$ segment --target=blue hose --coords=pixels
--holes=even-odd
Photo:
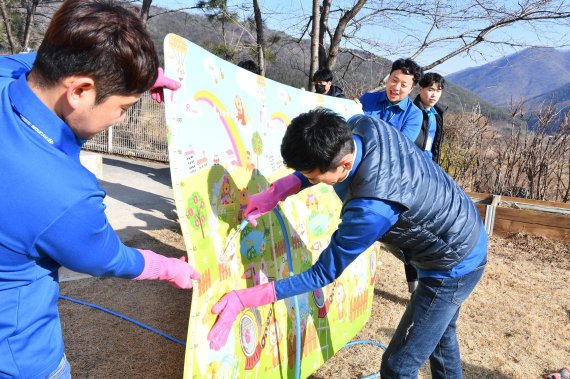
[[[86,302],[65,296],[61,295],[58,298],[79,304],[88,306],[108,313],[131,322],[139,326],[162,336],[170,340],[183,346],[186,346],[186,343],[163,332],[150,326],[133,319],[129,317],[101,306],[91,303]]]
[[[354,341],[351,341],[346,344],[343,348],[349,347],[354,345],[363,344],[369,344],[377,346],[385,350],[387,347],[387,346],[381,343],[371,340],[358,340]]]
[[[101,306],[91,303],[86,302],[66,296],[60,294],[59,298],[65,300],[97,309],[131,322],[139,326],[162,336],[174,342],[183,346],[187,346],[185,342],[171,336],[157,329],[140,322],[129,317]],[[354,345],[363,344],[370,344],[386,350],[386,345],[370,340],[349,341],[343,348],[349,347]],[[296,378],[300,378],[300,352],[296,357]],[[300,351],[300,321],[297,326],[298,330],[297,339],[299,342],[297,346],[299,353]],[[379,372],[362,378],[363,379],[370,379],[379,377]],[[299,314],[298,303],[295,296],[295,311],[298,316]],[[286,242],[286,247],[288,252],[291,250]]]
[[[368,344],[376,346],[381,348],[385,350],[387,349],[387,346],[381,343],[371,340],[355,340],[357,341],[352,341],[348,342],[345,346],[341,347],[344,348],[356,345],[363,344]],[[379,372],[360,378],[363,379],[369,379],[381,377]]]

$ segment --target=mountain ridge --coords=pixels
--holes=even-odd
[[[556,103],[563,103],[570,100],[570,97],[564,97],[565,92],[555,90],[570,83],[570,50],[558,50],[554,48],[539,48],[533,47],[499,59],[481,66],[470,68],[451,74],[445,77],[450,81],[477,94],[482,98],[500,107],[507,108],[512,104],[516,104],[521,101],[526,101],[550,94],[550,99]],[[554,78],[556,86],[552,86],[552,78]]]

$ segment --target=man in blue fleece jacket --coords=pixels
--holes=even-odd
[[[64,345],[57,305],[59,293],[58,270],[62,265],[76,271],[98,276],[113,276],[133,279],[164,280],[178,288],[192,288],[192,279],[199,279],[199,274],[184,260],[166,257],[148,250],[139,250],[126,246],[121,242],[105,216],[103,201],[105,194],[94,175],[81,165],[79,155],[83,143],[108,127],[124,120],[126,110],[150,89],[154,100],[163,100],[162,86],[175,90],[179,85],[164,76],[158,65],[158,60],[153,43],[137,15],[109,1],[77,1],[67,0],[54,15],[37,53],[0,57],[0,91],[2,116],[0,120],[0,139],[3,143],[0,158],[0,378],[70,378],[70,368],[64,353]]]

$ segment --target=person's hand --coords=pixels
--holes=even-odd
[[[214,350],[219,350],[224,346],[227,341],[228,336],[238,315],[245,307],[242,303],[236,291],[232,291],[222,297],[212,308],[212,313],[218,314],[219,316],[216,322],[208,334],[208,339],[210,342],[210,348]]]
[[[158,69],[158,77],[155,83],[150,90],[149,90],[151,94],[151,98],[158,103],[164,102],[164,87],[170,90],[175,91],[181,87],[181,83],[175,80],[169,78],[164,75],[164,70],[160,67]]]
[[[173,287],[183,289],[192,289],[194,280],[200,279],[200,275],[192,266],[188,264],[184,256],[178,259],[164,256],[149,250],[139,250],[143,256],[145,265],[142,273],[133,280],[160,280],[169,282]]]
[[[301,186],[301,180],[296,176],[291,174],[276,181],[266,190],[250,196],[245,210],[244,211],[244,215],[254,227],[257,225],[257,218],[269,212],[276,206],[278,202],[284,200],[289,196],[298,192]]]
[[[218,319],[208,334],[207,338],[210,342],[210,348],[214,350],[219,350],[226,344],[229,334],[238,315],[245,308],[258,306],[268,304],[276,301],[274,282],[270,282],[263,285],[245,289],[232,291],[223,296],[212,308],[212,312],[219,315]]]

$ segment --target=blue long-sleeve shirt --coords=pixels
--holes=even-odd
[[[105,216],[104,191],[99,185],[95,176],[82,166],[79,159],[81,144],[67,124],[42,103],[29,87],[26,78],[35,58],[35,53],[0,57],[0,92],[1,104],[0,139],[3,143],[0,155],[0,378],[43,378],[55,370],[63,355],[64,346],[57,306],[59,293],[58,268],[63,265],[73,270],[94,275],[103,275],[133,278],[139,275],[144,267],[144,260],[140,252],[122,244]]]
[[[385,234],[397,221],[403,210],[402,206],[396,203],[379,199],[355,198],[344,205],[341,221],[337,230],[333,233],[330,243],[321,253],[314,265],[304,272],[275,282],[276,299],[279,300],[318,289],[331,283],[340,276],[345,269],[362,253]],[[479,242],[465,260],[448,271],[434,271],[420,270],[419,277],[458,277],[470,272],[478,266],[486,257],[486,250],[487,238],[484,230],[482,230]],[[358,136],[354,136],[356,148],[355,160],[353,168],[345,180],[333,186],[338,196],[343,200],[352,180],[362,161],[363,153],[362,142]],[[293,174],[300,178],[302,183],[301,190],[312,185],[299,171]]]
[[[364,113],[375,117],[388,123],[401,132],[411,141],[415,141],[420,132],[423,120],[423,116],[421,110],[407,97],[393,105],[388,99],[385,91],[380,92],[371,92],[363,94],[360,99]]]

